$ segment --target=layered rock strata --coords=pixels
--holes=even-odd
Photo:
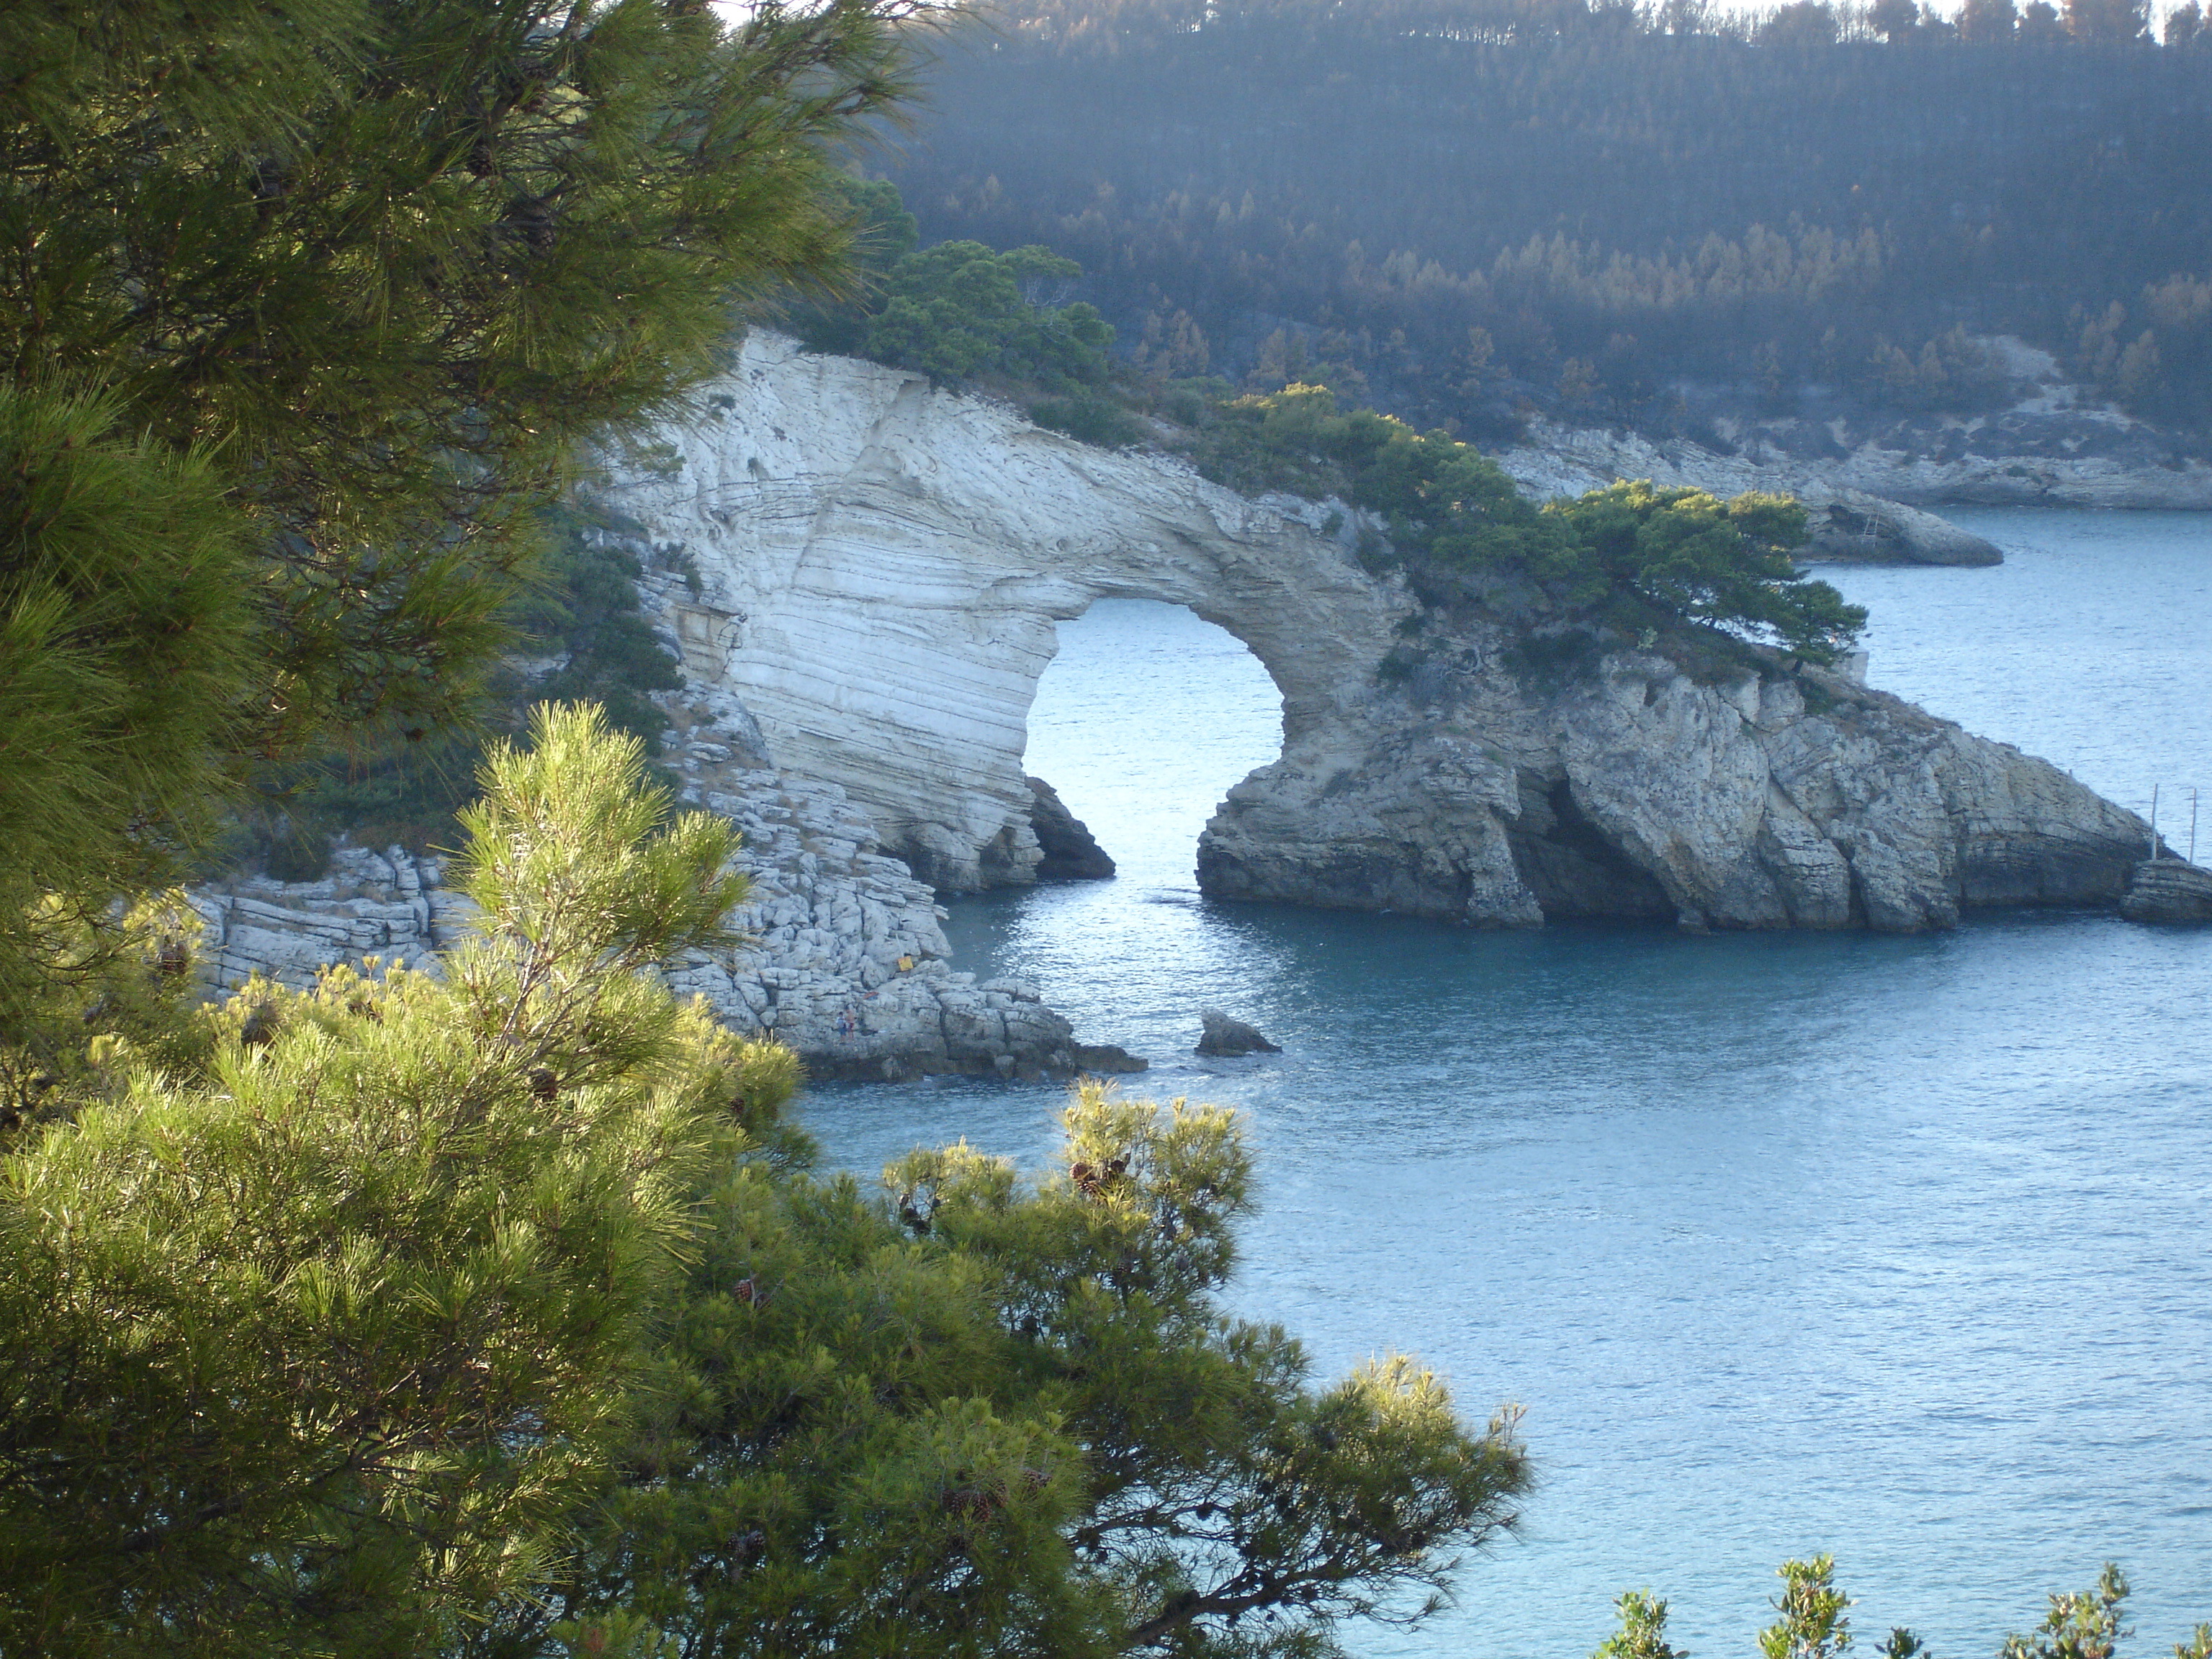
[[[778,1037],[798,1052],[815,1079],[889,1079],[939,1073],[1030,1078],[1073,1073],[1095,1051],[1101,1068],[1141,1066],[1115,1049],[1075,1050],[1070,1025],[1024,981],[977,980],[951,968],[933,893],[878,848],[872,823],[834,786],[730,765],[727,748],[695,726],[683,732],[677,762],[690,798],[730,817],[744,833],[738,864],[751,881],[751,899],[730,919],[749,940],[730,953],[693,952],[664,965],[668,983],[682,995],[702,994],[733,1030]],[[234,990],[255,972],[302,987],[324,966],[371,957],[435,971],[438,956],[465,934],[472,907],[445,887],[439,860],[341,847],[326,879],[298,884],[244,878],[191,896],[205,925],[198,959],[210,990]]]
[[[2121,902],[2121,914],[2130,920],[2147,923],[2199,924],[2212,922],[2212,872],[2172,857],[2142,862],[2135,869]]]
[[[779,766],[838,784],[874,817],[890,849],[943,891],[1028,883],[1040,858],[1021,756],[1035,684],[1055,649],[1054,626],[1109,594],[1182,603],[1245,641],[1276,678],[1291,738],[1330,727],[1346,698],[1359,698],[1406,599],[1364,574],[1351,555],[1356,527],[1342,511],[1286,496],[1249,501],[1158,456],[1106,451],[1034,427],[1012,408],[933,390],[924,377],[854,360],[807,354],[789,341],[756,331],[726,379],[703,390],[696,418],[667,428],[648,465],[611,459],[611,504],[644,525],[662,563],[695,572],[698,590],[664,582],[656,592],[694,680],[726,690],[752,712]]]
[[[1601,653],[1588,638],[1549,625],[1520,639],[1480,625],[1445,638],[1399,580],[1369,575],[1355,557],[1358,519],[1335,504],[1237,496],[1162,456],[1105,452],[1032,427],[1011,408],[934,390],[921,377],[754,335],[695,421],[669,430],[657,461],[620,477],[616,503],[646,526],[653,551],[697,584],[660,581],[653,596],[696,682],[751,709],[779,766],[842,786],[921,875],[953,890],[1030,881],[1040,859],[1021,759],[1024,720],[1058,621],[1109,593],[1183,604],[1246,643],[1284,694],[1283,757],[1234,788],[1200,845],[1200,884],[1210,895],[1413,913],[1480,925],[1536,926],[1547,915],[1649,916],[1690,927],[1942,927],[1978,904],[2114,904],[2144,843],[2142,823],[2049,766],[1838,676],[1745,669],[1714,684],[1648,651]],[[1378,665],[1424,628],[1423,661],[1401,685],[1378,684]]]
[[[1976,907],[2116,904],[2143,847],[2144,825],[2044,762],[1979,738],[1896,698],[1815,669],[1704,684],[1656,653],[1617,653],[1573,664],[1565,683],[1537,692],[1506,664],[1512,648],[1494,635],[1457,653],[1458,671],[1375,722],[1376,740],[1351,763],[1291,756],[1237,786],[1200,842],[1200,886],[1218,896],[1377,908],[1484,926],[1527,927],[1561,915],[1669,920],[1686,928],[1941,929]]]

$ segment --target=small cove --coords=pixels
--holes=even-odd
[[[1117,879],[957,902],[950,927],[963,968],[1035,980],[1087,1039],[1118,1042],[1154,1061],[1133,1090],[1229,1101],[1249,1112],[1267,1207],[1249,1231],[1234,1302],[1302,1335],[1327,1375],[1388,1347],[1413,1350],[1449,1375],[1468,1413],[1518,1400],[1541,1478],[1520,1537],[1466,1568],[1461,1607],[1418,1632],[1351,1631],[1355,1654],[1581,1659],[1609,1630],[1612,1595],[1648,1584],[1673,1599],[1674,1641],[1705,1659],[1753,1653],[1778,1562],[1832,1549],[1864,1643],[1909,1623],[1945,1657],[1982,1652],[2117,1558],[2137,1583],[2136,1652],[2160,1652],[2212,1610],[2212,1255],[2203,1225],[2212,1146],[2212,938],[2063,913],[1977,919],[1948,936],[1677,936],[1668,929],[1558,926],[1534,934],[1480,934],[1401,919],[1206,903],[1190,875],[1194,837],[1224,790],[1275,753],[1279,710],[1259,665],[1231,638],[1176,608],[1109,599],[1068,625],[1030,721],[1030,769],[1050,780],[1122,866]],[[2187,786],[2212,786],[2212,523],[2203,515],[1990,511],[1952,515],[2008,550],[1996,570],[1857,569],[1826,573],[1873,611],[1873,682],[2057,763],[2131,806],[2159,783],[2169,839],[2185,835]],[[1033,1164],[1053,1147],[1055,1090],[941,1082],[816,1091],[805,1113],[836,1162],[868,1170],[918,1142],[965,1138]],[[1285,1054],[1209,1066],[1188,1053],[1206,1002],[1255,1021]]]

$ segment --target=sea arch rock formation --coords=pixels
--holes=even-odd
[[[659,556],[696,573],[696,593],[662,585],[689,675],[727,690],[751,712],[777,764],[836,782],[873,815],[887,844],[943,891],[1025,882],[1037,859],[1021,760],[1035,685],[1056,649],[1054,626],[1109,595],[1183,604],[1252,649],[1282,694],[1286,744],[1297,748],[1339,731],[1372,694],[1372,672],[1408,601],[1357,566],[1346,514],[1288,496],[1252,501],[1160,458],[1104,451],[1034,427],[1009,407],[933,390],[924,378],[849,359],[807,354],[781,337],[754,331],[725,383],[708,389],[697,418],[666,430],[664,445],[622,473],[613,501],[643,524]]]
[[[2050,766],[1838,676],[1752,672],[1697,680],[1656,653],[1626,651],[1565,663],[1488,623],[1427,634],[1412,672],[1386,687],[1376,672],[1417,607],[1402,584],[1360,568],[1352,515],[1334,505],[1238,495],[1158,455],[1103,451],[1035,428],[1008,406],[934,390],[921,376],[802,350],[757,331],[696,412],[616,476],[611,501],[641,524],[656,558],[686,580],[651,580],[696,684],[755,720],[776,766],[834,782],[873,816],[886,845],[943,890],[1025,882],[1037,860],[1021,759],[1026,714],[1060,621],[1109,594],[1182,603],[1247,644],[1284,696],[1283,757],[1234,787],[1199,847],[1200,884],[1211,894],[1425,915],[1480,925],[1538,926],[1548,914],[1670,917],[1686,927],[1941,927],[1975,904],[2115,904],[2145,843],[2142,823]]]

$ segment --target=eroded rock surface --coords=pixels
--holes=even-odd
[[[647,584],[702,696],[726,696],[753,712],[780,768],[839,784],[921,875],[954,890],[1032,880],[1039,857],[1021,757],[1026,711],[1054,644],[1052,625],[1109,593],[1185,604],[1249,646],[1284,694],[1283,757],[1234,788],[1199,846],[1200,883],[1210,895],[1416,914],[1481,925],[1538,926],[1547,915],[1670,917],[1686,927],[1941,927],[1978,904],[2115,904],[2143,841],[2141,823],[2054,769],[1840,676],[1767,670],[1706,684],[1648,651],[1559,665],[1493,626],[1426,641],[1426,661],[1398,686],[1378,684],[1377,666],[1420,618],[1404,583],[1359,567],[1356,514],[1285,496],[1247,501],[1161,456],[1103,451],[1032,427],[1009,407],[933,390],[922,378],[756,335],[653,468],[631,468],[616,493],[669,568],[688,564],[697,587],[659,576]]]
[[[890,849],[942,891],[1027,883],[1040,859],[1021,757],[1036,679],[1056,648],[1053,626],[1109,594],[1182,603],[1250,646],[1283,691],[1285,733],[1294,741],[1327,730],[1364,696],[1407,599],[1358,568],[1351,514],[1290,496],[1249,501],[1160,457],[1104,451],[1034,427],[1011,407],[933,390],[924,377],[854,360],[803,353],[792,342],[756,331],[726,380],[704,389],[696,418],[671,428],[653,465],[616,463],[612,504],[643,524],[664,564],[689,563],[699,592],[665,580],[656,592],[695,680],[726,690],[754,714],[779,767],[838,784],[877,821]]]
[[[693,802],[726,814],[744,833],[738,864],[751,880],[751,899],[730,919],[750,939],[732,952],[691,953],[664,965],[668,981],[681,995],[701,994],[733,1029],[776,1036],[797,1051],[816,1079],[882,1079],[944,1073],[1031,1078],[1098,1068],[1071,1048],[1072,1027],[1025,981],[988,981],[952,969],[933,891],[879,849],[872,823],[835,786],[732,763],[727,745],[698,734],[716,729],[702,724],[683,726],[674,759]],[[328,879],[300,884],[246,878],[191,896],[205,923],[199,962],[210,990],[234,989],[255,972],[304,987],[323,966],[374,957],[435,971],[438,954],[465,935],[473,908],[446,887],[439,860],[341,847]]]
[[[1200,885],[1215,896],[1397,910],[1482,926],[1535,926],[1547,916],[1669,917],[1686,927],[1920,929],[1950,926],[1973,907],[2116,904],[2143,845],[2144,824],[2045,762],[1977,738],[1895,697],[1820,670],[1701,684],[1656,653],[1620,652],[1574,665],[1559,685],[1533,690],[1502,635],[1447,654],[1457,670],[1373,715],[1373,741],[1358,757],[1316,763],[1292,754],[1236,787],[1200,842]]]
[[[1076,819],[1052,787],[1043,780],[1034,776],[1025,779],[1035,799],[1029,819],[1042,855],[1033,874],[1040,881],[1089,880],[1112,878],[1118,867],[1081,820]]]
[[[2160,924],[2212,924],[2212,872],[2172,857],[2142,862],[2134,871],[2121,903],[2121,914],[2130,921]]]
[[[1234,1018],[1218,1008],[1201,1009],[1201,1034],[1194,1052],[1205,1057],[1241,1057],[1257,1053],[1279,1054],[1282,1049],[1251,1024]]]

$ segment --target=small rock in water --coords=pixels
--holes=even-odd
[[[1251,1025],[1232,1018],[1216,1008],[1201,1009],[1202,1035],[1194,1052],[1205,1057],[1230,1057],[1245,1055],[1256,1052],[1279,1053],[1281,1048]]]
[[[1145,1058],[1133,1055],[1116,1044],[1073,1044],[1069,1052],[1073,1064],[1079,1071],[1099,1075],[1137,1073],[1147,1070],[1149,1063]]]

